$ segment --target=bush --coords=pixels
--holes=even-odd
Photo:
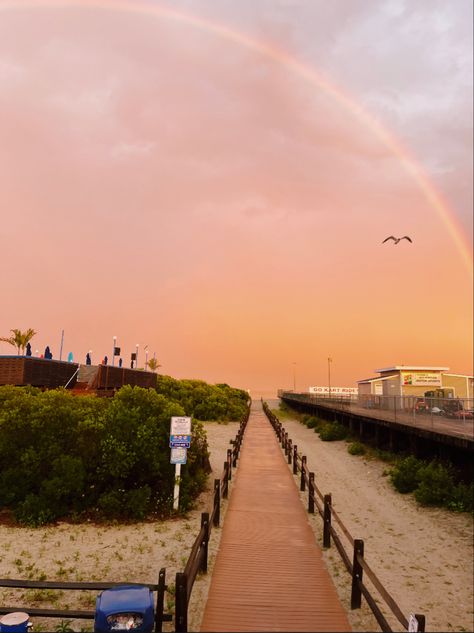
[[[162,516],[171,512],[174,481],[174,466],[170,464],[169,433],[171,416],[183,416],[185,412],[181,405],[152,389],[124,386],[112,399],[91,397],[75,397],[63,389],[41,392],[37,390],[10,387],[0,388],[0,496],[3,506],[12,510],[20,523],[39,526],[64,517],[78,518],[91,513],[97,518],[143,519],[151,513]],[[182,476],[182,509],[188,509],[204,486],[210,468],[206,433],[201,422],[193,420],[193,438]],[[231,388],[220,385],[221,392]]]
[[[422,462],[413,456],[408,456],[398,462],[390,472],[390,478],[391,482],[397,491],[403,494],[412,492],[418,487],[418,472],[423,464]]]
[[[356,441],[351,443],[350,443],[347,450],[349,454],[354,455],[364,455],[366,452],[366,447],[360,442]]]
[[[446,506],[450,510],[458,512],[474,512],[474,483],[469,484],[459,483],[454,488],[452,492],[451,498],[447,501]]]
[[[418,486],[414,492],[415,499],[422,505],[431,506],[447,506],[449,501],[453,499],[455,485],[451,469],[434,461],[419,468],[417,476],[418,482]]]
[[[321,426],[322,424],[321,420],[318,418],[313,416],[309,416],[304,423],[307,427],[311,429],[315,429]]]
[[[337,423],[333,423],[327,422],[322,425],[318,432],[320,437],[322,441],[336,441],[345,439],[349,433],[348,429],[344,425]]]

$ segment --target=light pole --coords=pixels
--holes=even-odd
[[[113,336],[113,347],[112,362],[112,366],[114,366],[115,352],[117,337],[115,336]]]
[[[146,346],[145,349],[145,371],[147,371],[148,365],[148,346]]]
[[[332,358],[328,357],[327,362],[328,360],[328,382],[329,394],[329,398],[331,395],[331,378],[330,367],[332,362]]]
[[[139,345],[137,342],[136,347],[136,364],[135,368],[138,369],[138,351]]]
[[[293,392],[296,392],[296,362],[293,362]]]

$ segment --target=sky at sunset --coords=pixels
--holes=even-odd
[[[94,363],[111,354],[114,334],[127,366],[137,343],[142,367],[145,347],[161,361],[161,373],[250,389],[252,395],[327,383],[327,358],[332,357],[332,386],[353,386],[379,368],[400,364],[450,367],[453,373],[472,373],[473,92],[472,0],[176,0],[168,3],[152,0],[0,0],[0,336],[7,336],[11,328],[34,328],[33,351],[49,345],[56,359],[64,329],[63,360],[71,350],[81,363],[90,349]],[[410,235],[414,243],[381,243],[388,236]],[[13,347],[0,342],[0,354],[14,353]]]

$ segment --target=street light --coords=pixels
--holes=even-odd
[[[136,347],[136,360],[135,358],[136,363],[135,368],[138,369],[138,351],[139,345],[137,342]]]
[[[117,337],[115,336],[113,336],[113,345],[112,362],[112,366],[114,366],[115,353]]]
[[[327,362],[328,360],[328,382],[329,394],[329,398],[331,395],[331,381],[330,366],[332,362],[332,358],[328,357]]]
[[[145,371],[147,371],[148,365],[148,346],[146,346],[145,349]]]

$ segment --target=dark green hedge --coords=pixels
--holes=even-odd
[[[163,515],[171,510],[174,479],[174,466],[170,464],[169,433],[171,416],[182,416],[188,411],[176,401],[151,389],[125,386],[111,399],[88,396],[75,397],[63,389],[42,392],[32,388],[0,387],[0,508],[10,508],[22,524],[39,525],[64,517],[75,518],[86,516],[98,518],[141,519],[151,515]],[[206,435],[202,423],[193,419],[193,441],[188,452],[188,462],[182,472],[181,495],[181,509],[186,510],[205,484],[209,464]]]

